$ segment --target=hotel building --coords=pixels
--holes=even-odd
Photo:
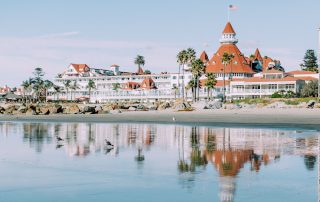
[[[48,92],[48,100],[81,100],[90,99],[91,102],[103,102],[121,100],[151,101],[158,100],[168,100],[183,96],[181,94],[183,86],[187,86],[188,82],[193,78],[190,69],[190,65],[183,68],[183,72],[179,73],[166,72],[146,74],[141,67],[135,72],[123,72],[118,65],[112,65],[108,68],[92,68],[85,64],[70,64],[66,70],[55,78],[54,83],[64,89],[60,92],[55,92],[52,88]],[[213,97],[221,97],[223,93],[223,86],[225,85],[227,99],[257,98],[270,97],[273,93],[281,91],[283,92],[288,91],[298,94],[306,83],[319,77],[317,73],[305,71],[298,71],[286,72],[279,61],[266,56],[263,58],[258,48],[251,57],[246,57],[237,46],[238,40],[234,29],[229,21],[223,30],[219,49],[209,58],[205,50],[201,53],[200,58],[206,66],[206,73],[213,73],[216,77],[217,83],[213,93]],[[204,74],[200,79],[202,85],[198,96],[204,100],[207,96],[207,89],[204,85],[206,78]],[[225,66],[222,62],[222,57],[224,53],[232,54],[234,57],[230,63]],[[95,88],[91,90],[90,95],[87,87],[89,80],[95,81]],[[185,97],[191,101],[192,95],[191,89],[185,89]],[[64,86],[68,79],[74,86],[73,88]]]

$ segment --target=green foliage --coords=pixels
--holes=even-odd
[[[283,96],[278,92],[276,92],[272,94],[271,97],[272,98],[282,98]]]
[[[315,52],[316,51],[308,49],[310,50],[307,50],[304,57],[303,64],[301,64],[302,69],[308,71],[318,72],[318,69],[317,58],[315,54]]]
[[[271,95],[271,98],[292,98],[296,97],[296,94],[292,91],[288,91],[282,90],[277,92],[276,92]]]
[[[318,95],[318,81],[316,80],[314,80],[310,82],[304,86],[301,92],[301,96],[304,97],[317,97]]]
[[[284,100],[284,103],[287,105],[298,105],[301,103],[297,100]]]
[[[144,66],[145,65],[145,61],[144,56],[138,55],[137,56],[134,61],[134,63],[140,67],[140,66]]]
[[[151,71],[149,70],[145,70],[144,73],[147,74],[151,74]]]
[[[113,83],[112,86],[113,86],[113,90],[117,91],[120,87],[120,83]]]

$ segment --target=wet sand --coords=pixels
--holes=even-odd
[[[95,122],[112,123],[117,122],[122,123],[126,122],[133,123],[150,123],[173,124],[187,124],[221,126],[237,126],[260,127],[291,128],[304,128],[320,130],[320,109],[242,109],[240,110],[205,110],[189,112],[159,111],[137,112],[125,112],[118,114],[83,115],[40,115],[34,116],[18,115],[20,116],[12,115],[0,115],[0,121],[11,121],[44,122]],[[174,116],[175,122],[173,119]]]

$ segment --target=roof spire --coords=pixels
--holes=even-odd
[[[227,23],[222,33],[222,38],[220,39],[220,43],[225,44],[235,44],[239,41],[236,38],[236,34],[230,22],[227,22]]]

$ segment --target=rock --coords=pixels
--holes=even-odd
[[[102,111],[109,111],[114,110],[112,106],[110,105],[105,105],[103,106],[102,107]]]
[[[129,107],[128,111],[137,111],[137,108],[132,106],[130,107]]]
[[[99,111],[102,111],[102,107],[101,106],[97,106],[96,105],[95,110],[98,114]]]
[[[165,103],[160,104],[158,108],[158,110],[164,110],[170,108],[171,106],[169,102],[165,102]]]
[[[8,105],[8,106],[3,109],[5,109],[4,114],[13,114],[13,112],[17,110],[18,108],[19,110],[19,106],[12,105]]]
[[[74,104],[73,105],[69,105],[65,106],[64,111],[63,109],[63,113],[68,114],[78,114],[80,111],[79,107],[77,106],[79,105]]]
[[[148,110],[153,111],[157,110],[158,108],[158,106],[154,104],[152,105],[148,105],[147,108]]]
[[[28,110],[27,108],[26,115],[37,115],[37,113],[34,109],[30,108]]]
[[[146,107],[144,105],[140,104],[136,106],[136,109],[139,111],[145,111],[146,109]]]
[[[16,110],[20,113],[26,113],[28,109],[26,106],[20,106],[18,110]]]
[[[85,106],[82,112],[86,114],[95,114],[96,112],[95,107],[89,106]]]
[[[54,105],[49,107],[50,114],[56,114],[64,112],[63,111],[63,107],[61,105],[57,104]]]
[[[0,108],[0,114],[3,114],[5,112],[5,108],[1,107]]]
[[[220,101],[213,101],[206,103],[206,104],[203,109],[221,109],[222,107],[222,102]]]
[[[188,111],[192,110],[192,106],[187,102],[183,102],[175,104],[175,106],[173,108],[179,111]]]
[[[50,113],[49,107],[47,106],[42,106],[37,109],[36,110],[37,113],[40,114],[45,115],[49,115]]]
[[[118,114],[122,113],[121,110],[117,109],[115,110],[110,110],[110,114]]]

